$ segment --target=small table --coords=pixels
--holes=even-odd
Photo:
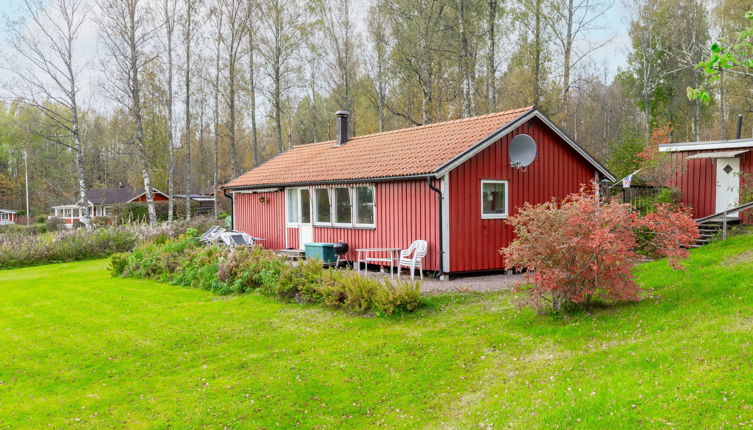
[[[357,257],[357,272],[360,273],[361,267],[361,262],[366,263],[366,265],[371,262],[378,262],[382,263],[385,262],[390,264],[390,274],[392,279],[394,277],[393,270],[395,267],[396,263],[399,259],[399,253],[402,248],[362,248],[360,249],[356,249]],[[388,255],[385,257],[377,257],[369,256],[370,253],[384,253]],[[364,271],[366,271],[366,267]]]

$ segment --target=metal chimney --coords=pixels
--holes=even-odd
[[[336,146],[338,147],[344,144],[348,141],[348,120],[349,112],[341,110],[335,113],[337,120],[337,129]]]
[[[738,113],[737,122],[736,139],[741,139],[742,130],[743,120],[743,115]]]

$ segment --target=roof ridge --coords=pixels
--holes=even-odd
[[[351,137],[349,140],[353,140],[367,138],[376,136],[393,134],[410,131],[419,130],[423,130],[434,127],[463,122],[486,119],[491,117],[508,115],[530,111],[535,108],[534,104],[526,107],[478,115],[470,117],[453,119],[432,123],[410,127],[406,127],[398,129],[372,133],[368,134]],[[293,148],[314,146],[315,145],[332,144],[335,140],[331,140],[294,145]]]

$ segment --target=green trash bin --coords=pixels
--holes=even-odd
[[[330,264],[334,264],[337,258],[334,249],[334,243],[308,243],[303,246],[305,246],[305,250],[306,258],[316,258],[326,263]]]

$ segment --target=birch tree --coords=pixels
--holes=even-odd
[[[81,207],[81,220],[87,230],[91,228],[85,172],[81,123],[81,108],[79,103],[80,75],[84,65],[79,56],[79,39],[90,9],[83,0],[54,0],[48,3],[40,0],[25,0],[22,4],[24,11],[24,19],[10,22],[8,28],[15,53],[20,61],[14,63],[12,69],[20,86],[15,97],[26,105],[40,111],[56,129],[36,129],[35,133],[47,140],[70,150],[75,154],[75,168],[77,176],[78,200]]]
[[[385,113],[388,94],[389,78],[389,43],[388,24],[383,7],[383,3],[379,1],[371,7],[369,12],[368,27],[369,34],[372,41],[372,55],[370,59],[371,80],[373,84],[373,103],[378,113],[379,127],[380,132],[385,131]]]
[[[252,17],[258,12],[257,5],[255,0],[249,0],[248,5],[249,10],[248,15],[250,18],[247,22],[249,27],[247,31],[248,43],[247,51],[248,63],[248,76],[249,112],[251,127],[251,134],[253,158],[253,167],[260,165],[260,159],[256,116],[257,110],[256,96],[257,88],[257,81],[256,77],[257,71],[256,57],[257,51],[257,34],[255,26],[253,24]]]
[[[227,107],[228,121],[229,141],[231,156],[231,169],[233,177],[241,175],[241,168],[238,151],[239,140],[237,134],[238,112],[238,100],[241,62],[248,29],[248,9],[244,0],[218,0],[220,11],[223,15],[224,25],[221,38],[226,64],[225,91],[222,92]]]
[[[570,95],[572,75],[574,69],[595,51],[608,43],[610,39],[595,42],[588,39],[595,29],[600,28],[600,20],[613,4],[606,4],[591,0],[554,0],[551,4],[549,11],[545,16],[554,39],[561,53],[562,68],[560,101],[565,120],[569,121],[571,117],[570,112]]]
[[[184,129],[185,159],[184,183],[186,196],[185,203],[186,219],[191,219],[191,200],[190,196],[192,192],[191,157],[191,139],[192,135],[191,124],[191,78],[192,80],[191,70],[193,66],[192,61],[192,46],[196,34],[196,30],[194,20],[198,7],[198,0],[185,0],[184,9],[184,14],[182,24],[182,31],[184,50],[184,108],[185,124]]]
[[[259,52],[264,61],[264,73],[270,85],[264,90],[265,96],[271,106],[271,116],[274,124],[277,152],[284,152],[282,117],[286,108],[285,104],[290,92],[295,86],[294,77],[297,71],[295,60],[295,55],[304,39],[303,29],[306,9],[296,0],[264,0],[261,6],[260,20],[263,32],[259,40]]]
[[[166,124],[167,142],[168,164],[167,168],[168,202],[168,222],[172,222],[174,218],[174,183],[175,171],[174,150],[175,146],[174,137],[174,63],[173,40],[176,22],[176,12],[177,0],[164,0],[162,9],[164,22],[163,24],[165,40],[165,46],[167,57],[167,69],[166,86],[167,90],[166,109]]]
[[[101,8],[100,27],[110,56],[115,99],[128,108],[132,128],[131,140],[136,146],[137,154],[142,174],[147,203],[149,222],[153,227],[157,222],[154,203],[152,182],[149,167],[143,124],[141,76],[144,67],[151,59],[148,55],[147,50],[156,30],[148,19],[153,15],[148,4],[142,0],[101,0]]]
[[[355,118],[353,94],[353,86],[358,69],[358,59],[355,55],[358,51],[358,42],[355,32],[354,4],[354,0],[322,0],[318,9],[321,16],[326,43],[324,47],[328,52],[327,61],[331,71],[332,91],[338,102],[338,109],[343,109],[351,113],[348,118],[348,126],[351,132],[355,135]]]
[[[222,63],[221,64],[222,48],[222,29],[224,21],[224,14],[215,7],[210,14],[213,20],[215,30],[214,41],[214,75],[212,79],[213,105],[213,158],[212,163],[213,167],[212,180],[214,197],[213,208],[215,217],[219,215],[219,207],[218,203],[219,197],[219,157],[220,135],[220,102]]]

